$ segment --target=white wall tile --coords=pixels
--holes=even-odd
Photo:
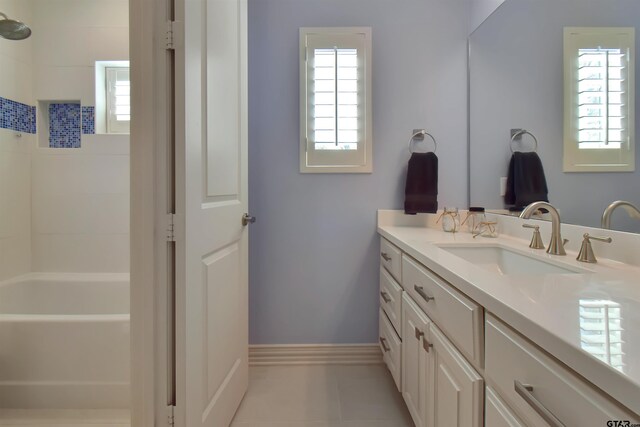
[[[33,209],[33,231],[36,236],[43,234],[125,234],[129,232],[129,194],[73,194],[71,195],[45,195],[34,200]]]
[[[84,105],[95,105],[95,72],[93,66],[65,66],[39,65],[34,72],[34,98],[37,100],[79,100]]]
[[[75,234],[51,234],[49,235],[39,235],[34,240],[33,251],[34,255],[33,262],[33,271],[49,272],[129,272],[129,234],[116,235],[110,234],[99,235]]]
[[[21,236],[8,237],[0,240],[0,280],[3,280],[24,274],[31,270],[31,244],[30,240]]]
[[[26,104],[33,105],[32,76],[32,65],[28,63],[0,54],[0,62],[2,65],[0,68],[0,96],[19,102]]]
[[[89,53],[88,60],[92,63],[98,60],[114,61],[119,60],[129,60],[129,30],[128,26],[113,26],[111,27],[92,27],[89,32],[90,36],[89,42],[92,47]]]
[[[128,25],[128,9],[129,5],[128,0],[32,0],[34,11],[33,15],[34,25],[40,26],[56,22],[69,26],[111,26],[115,23],[122,25]]]

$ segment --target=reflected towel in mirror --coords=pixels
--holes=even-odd
[[[544,201],[548,202],[548,190],[544,171],[541,160],[536,152],[515,152],[512,156],[509,164],[506,190],[504,198],[506,205],[518,208],[522,208],[536,201]]]

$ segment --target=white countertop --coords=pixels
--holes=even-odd
[[[495,239],[478,237],[474,239],[470,233],[446,233],[436,227],[387,225],[379,220],[378,232],[405,252],[448,281],[461,291],[591,382],[636,413],[640,415],[640,267],[599,258],[598,264],[585,264],[575,260],[577,252],[568,250],[567,256],[553,256],[541,251],[527,248],[530,241],[503,235]],[[486,270],[448,252],[436,245],[465,243],[498,245],[552,263],[574,269],[589,270],[585,273],[575,274],[519,275],[502,275]],[[598,301],[609,301],[611,306],[619,306],[622,330],[622,364],[603,361],[589,353],[586,344],[588,340],[580,326],[580,310]],[[543,233],[545,243],[549,237]]]

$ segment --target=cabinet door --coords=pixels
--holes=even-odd
[[[403,337],[402,346],[402,394],[416,427],[427,427],[425,421],[427,410],[427,384],[429,376],[428,367],[428,355],[423,348],[423,335],[428,332],[429,320],[408,296],[404,293],[402,307],[402,333]]]
[[[479,427],[483,426],[484,383],[482,378],[434,324],[430,324],[429,329],[432,348],[432,355],[434,367],[433,380],[431,385],[434,400],[433,411],[433,426],[438,427]]]

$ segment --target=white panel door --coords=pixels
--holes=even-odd
[[[248,380],[248,265],[247,230],[240,221],[247,210],[247,91],[246,0],[179,0],[176,6],[176,19],[184,24],[184,42],[176,46],[176,127],[178,136],[184,129],[184,140],[176,142],[177,212],[184,215],[184,246],[178,244],[177,277],[177,394],[176,403],[179,421],[183,420],[186,427],[206,426],[213,427],[228,427],[247,388]]]

